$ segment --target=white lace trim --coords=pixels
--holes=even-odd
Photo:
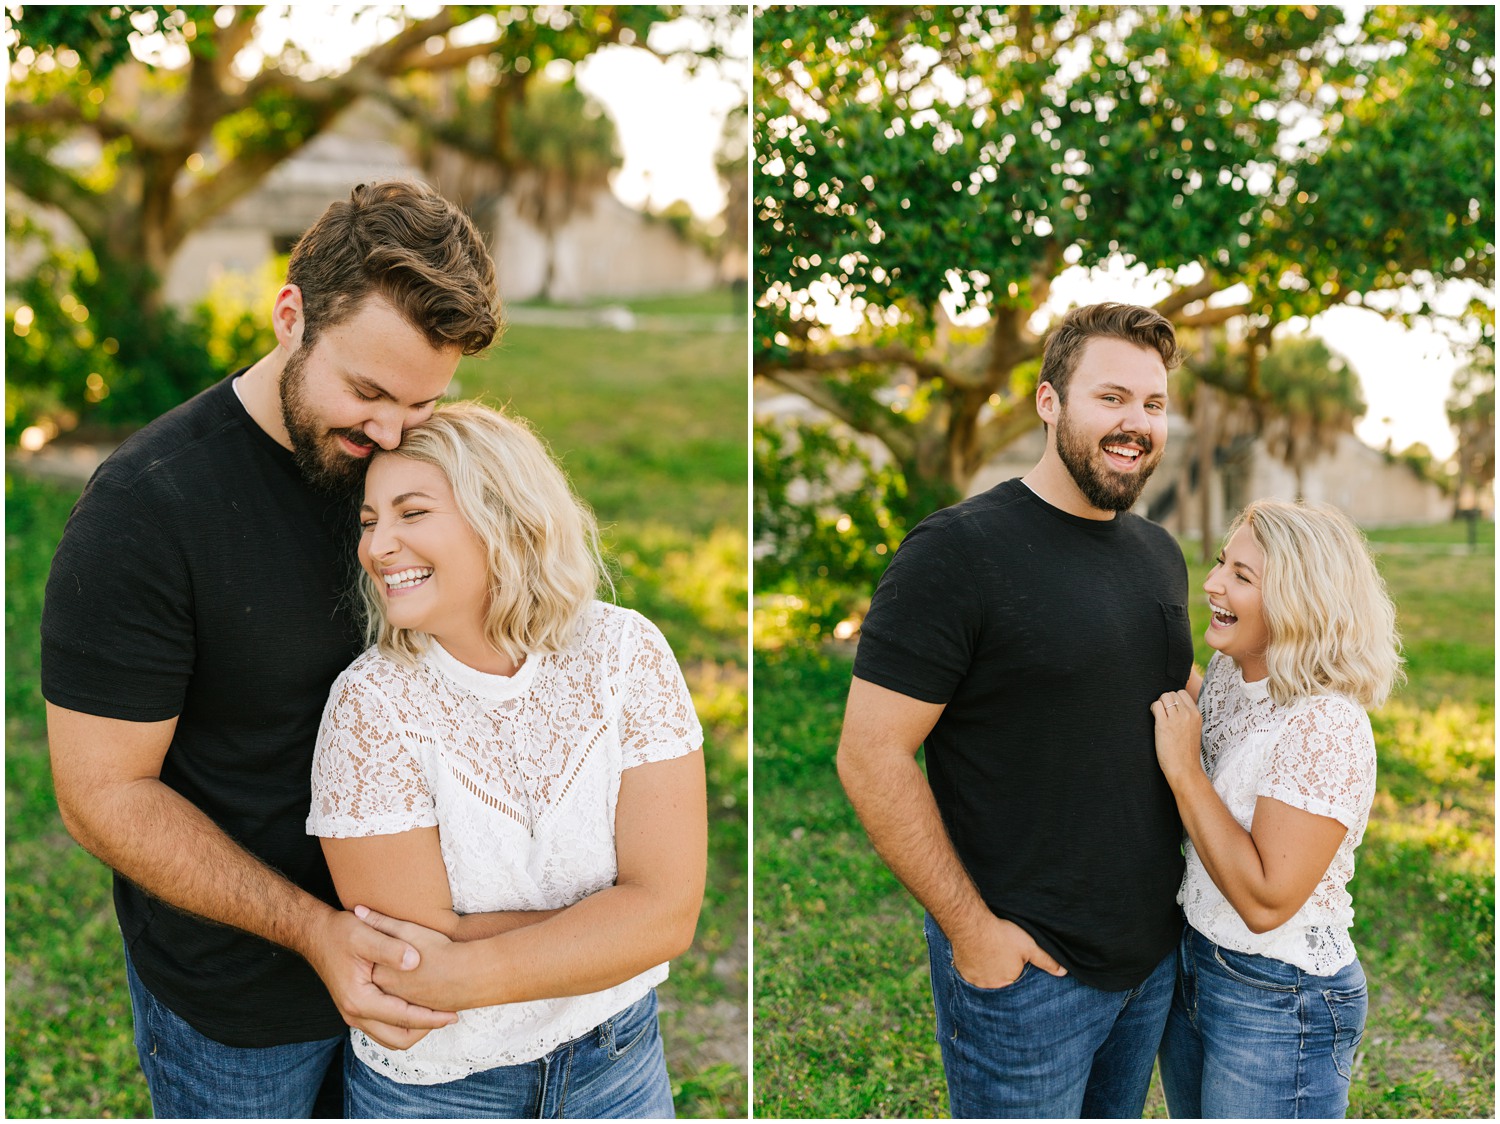
[[[1185,875],[1179,897],[1191,925],[1217,943],[1237,951],[1277,958],[1316,975],[1331,975],[1356,959],[1348,931],[1353,919],[1352,899],[1345,887],[1354,874],[1356,848],[1362,840],[1375,790],[1376,749],[1368,716],[1356,702],[1340,695],[1313,696],[1281,708],[1270,698],[1266,680],[1246,684],[1233,660],[1216,653],[1209,662],[1199,701],[1204,720],[1203,763],[1216,791],[1241,827],[1251,829],[1257,797],[1266,796],[1299,809],[1338,820],[1349,829],[1326,873],[1299,911],[1284,924],[1266,934],[1253,934],[1209,877],[1191,841],[1187,842]]]
[[[513,677],[492,676],[468,668],[435,644],[415,669],[402,668],[371,648],[335,681],[318,736],[307,831],[318,836],[359,837],[437,826],[454,908],[460,913],[563,908],[615,881],[614,816],[622,770],[701,749],[702,735],[683,676],[665,640],[652,624],[632,611],[596,602],[573,648],[561,654],[530,655]],[[355,1030],[351,1037],[359,1058],[393,1080],[416,1085],[451,1081],[482,1070],[536,1059],[635,1002],[668,974],[664,963],[604,992],[467,1010],[457,1024],[433,1032],[407,1052],[387,1050]]]

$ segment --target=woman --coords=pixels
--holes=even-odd
[[[1153,704],[1158,758],[1187,830],[1186,871],[1180,897],[1188,921],[1180,948],[1178,984],[1160,1054],[1163,1083],[1172,1117],[1230,1118],[1342,1117],[1347,1109],[1352,1061],[1363,1032],[1367,1002],[1365,979],[1348,933],[1353,914],[1347,889],[1375,790],[1376,750],[1366,709],[1382,704],[1401,672],[1393,606],[1357,528],[1333,509],[1262,500],[1249,506],[1236,521],[1205,587],[1213,615],[1206,639],[1214,650],[1196,703],[1187,691],[1170,692]]]
[[[371,647],[335,682],[319,733],[308,830],[320,836],[340,899],[376,925],[420,949],[418,969],[374,978],[416,1004],[461,1012],[456,1023],[425,1034],[380,1027],[383,1043],[356,1029],[346,1058],[346,1115],[353,1117],[671,1117],[671,1094],[658,1033],[654,987],[692,939],[705,883],[706,823],[701,731],[679,668],[659,631],[638,614],[593,599],[603,576],[594,521],[539,442],[522,424],[473,403],[443,405],[391,452],[376,452],[366,477],[359,556]]]

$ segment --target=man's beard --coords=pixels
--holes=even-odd
[[[279,390],[283,423],[291,441],[294,460],[303,477],[320,492],[342,498],[361,488],[369,458],[356,458],[343,451],[336,439],[341,435],[359,444],[370,444],[369,438],[360,429],[326,430],[305,398],[305,370],[307,346],[298,348],[288,359],[281,374]]]
[[[1056,442],[1059,456],[1083,495],[1096,509],[1119,512],[1128,510],[1134,506],[1151,474],[1162,458],[1163,449],[1154,450],[1149,436],[1114,433],[1099,443],[1091,443],[1069,423],[1065,406],[1058,416]],[[1128,474],[1117,472],[1104,462],[1102,445],[1131,445],[1142,450],[1142,462],[1136,470]]]

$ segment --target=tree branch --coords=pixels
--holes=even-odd
[[[1176,291],[1153,306],[1155,311],[1179,324],[1184,324],[1183,320],[1178,319],[1176,314],[1189,305],[1208,298],[1221,290],[1221,285],[1206,273],[1205,277],[1198,283]]]
[[[107,211],[99,196],[88,190],[50,161],[29,150],[23,143],[12,141],[5,145],[5,179],[8,184],[36,203],[54,207],[66,214],[92,246],[96,246],[103,240],[108,220]]]
[[[883,347],[858,347],[828,352],[812,352],[800,353],[788,360],[756,360],[755,374],[772,377],[779,371],[800,370],[827,372],[845,370],[864,365],[903,365],[914,370],[919,379],[940,378],[950,382],[955,381],[951,369],[936,361],[921,358],[904,345],[892,345]]]
[[[775,384],[800,396],[831,414],[840,421],[859,431],[877,438],[901,461],[908,461],[915,453],[915,442],[907,427],[887,411],[855,412],[837,396],[825,380],[816,376],[786,369],[756,372]]]

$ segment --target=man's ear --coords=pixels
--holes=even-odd
[[[298,351],[302,343],[304,323],[302,296],[299,285],[285,284],[278,293],[273,309],[272,326],[279,346],[290,352]]]
[[[1035,401],[1037,413],[1041,420],[1050,427],[1055,426],[1061,407],[1060,396],[1051,383],[1043,381],[1039,384],[1036,393]]]

